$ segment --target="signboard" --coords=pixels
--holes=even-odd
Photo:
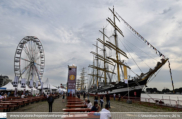
[[[68,94],[70,92],[74,92],[75,94],[76,86],[76,81],[77,67],[75,66],[68,66],[68,81],[67,86]]]

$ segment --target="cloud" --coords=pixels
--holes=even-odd
[[[83,0],[77,1],[69,1],[65,0],[61,1],[44,1],[40,0],[34,1],[4,1],[6,0],[0,2],[0,37],[1,35],[0,44],[0,67],[1,65],[0,71],[3,75],[7,75],[12,79],[14,79],[14,69],[13,64],[14,58],[14,54],[18,44],[23,37],[28,36],[36,36],[39,38],[43,45],[45,53],[45,68],[43,80],[49,78],[51,82],[55,85],[62,83],[66,83],[67,79],[67,66],[73,64],[78,65],[78,78],[81,70],[84,66],[88,73],[92,69],[88,69],[88,65],[93,63],[93,57],[90,51],[95,51],[95,47],[91,44],[95,44],[98,37],[102,39],[102,35],[98,32],[104,27],[107,26],[105,31],[108,36],[113,35],[113,30],[111,26],[110,27],[106,21],[107,16],[108,17],[112,18],[112,15],[108,9],[108,7],[112,8],[114,4],[116,12],[121,16],[135,29],[155,47],[170,59],[172,70],[175,76],[174,81],[180,82],[180,73],[182,65],[181,54],[181,31],[182,33],[181,27],[182,19],[181,15],[182,3],[181,1],[146,1],[142,0],[138,1],[123,1],[115,0],[87,1]],[[119,47],[129,55],[129,61],[121,56],[120,57],[121,59],[126,61],[136,73],[141,73],[140,71],[132,59],[132,57],[144,72],[148,72],[150,66],[152,69],[160,59],[156,53],[132,33],[122,21],[117,24],[123,32],[125,36],[123,39],[119,34]],[[169,85],[171,80],[164,80],[170,76],[164,76],[168,71],[167,63],[163,68],[166,71],[154,79],[157,80],[161,79],[161,84],[166,81]],[[114,50],[106,53],[112,56],[114,59]],[[114,43],[113,36],[110,41]],[[114,76],[114,80],[116,80],[117,76]],[[156,84],[151,82],[151,86]],[[100,43],[99,47],[103,47]],[[103,51],[99,51],[100,55]],[[100,66],[103,66],[102,62]]]
[[[171,8],[167,8],[169,9],[164,9],[162,13],[160,14],[165,14],[169,12],[170,10],[171,12]]]

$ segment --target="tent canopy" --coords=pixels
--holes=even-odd
[[[11,90],[15,90],[15,86],[14,88],[11,82],[9,82],[9,83],[2,87],[1,86],[1,90],[9,90],[7,91]]]
[[[43,84],[43,89],[58,89],[56,87],[49,83],[49,82],[48,78]],[[41,86],[39,86],[38,89],[41,89]]]

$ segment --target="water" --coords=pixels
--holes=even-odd
[[[173,105],[177,104],[182,105],[182,95],[178,94],[141,94],[141,101],[150,102],[155,102],[153,101],[155,100],[159,100],[163,99],[162,102],[163,100],[165,104],[173,104]],[[149,99],[147,98],[154,98],[154,100],[152,100],[152,99],[147,100]]]

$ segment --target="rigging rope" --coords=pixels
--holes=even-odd
[[[169,71],[170,73],[172,85],[173,89],[173,94],[174,92],[174,87],[172,75],[170,64],[169,59],[168,61]]]
[[[140,60],[144,62],[149,68],[152,68],[147,64],[146,64],[147,63],[138,56]],[[132,50],[128,45],[127,46]],[[126,44],[125,43],[125,45],[126,45]],[[134,51],[134,50],[133,49],[133,51]]]
[[[120,39],[120,41],[128,53],[131,57],[132,59],[135,63],[141,72],[144,73],[142,71],[133,58],[130,54],[129,52],[121,41]]]
[[[145,52],[141,49],[132,43],[128,40],[125,40],[130,43],[141,51],[156,61],[158,61],[152,57],[147,53]],[[127,29],[128,28],[124,26],[132,35],[138,39],[131,31]]]
[[[120,18],[132,31],[141,39],[148,45],[151,47],[152,47],[152,49],[156,51],[156,55],[158,53],[161,58],[162,55],[165,59],[165,56],[158,50],[152,45],[144,38],[134,29],[119,15],[116,11],[116,13]]]

